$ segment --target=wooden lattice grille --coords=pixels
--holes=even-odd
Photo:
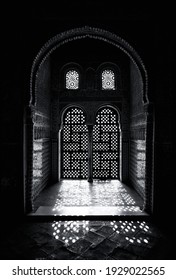
[[[82,110],[78,108],[73,107],[66,111],[63,123],[61,152],[62,162],[62,171],[61,169],[62,178],[76,178],[83,179],[88,177],[88,131],[87,127],[85,123],[85,118],[84,114]]]
[[[98,112],[96,119],[96,123],[93,130],[93,178],[98,179],[119,179],[119,137],[118,116],[116,111],[111,108],[105,108]]]
[[[106,71],[105,69],[102,73],[102,89],[105,90],[115,90],[115,76],[113,71],[108,69]]]
[[[66,88],[69,89],[78,89],[79,87],[79,76],[78,72],[74,70],[71,70],[67,72],[66,75]]]

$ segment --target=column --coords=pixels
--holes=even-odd
[[[88,149],[88,182],[91,182],[89,183],[93,182],[93,125],[87,125],[88,127],[88,138],[89,136],[88,141],[89,143],[88,146],[89,144]]]

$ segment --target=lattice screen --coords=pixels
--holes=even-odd
[[[66,88],[69,89],[78,89],[79,87],[79,76],[78,72],[74,70],[71,70],[67,72],[66,75]]]
[[[112,89],[110,90],[115,90],[115,76],[113,71],[111,70],[107,70],[109,69],[105,70],[102,73],[102,89],[105,90],[110,89],[108,90]]]
[[[105,108],[98,112],[96,119],[96,124],[93,130],[93,178],[102,179],[119,179],[119,139],[118,116],[116,111],[110,108]]]
[[[78,178],[83,179],[88,177],[88,130],[85,124],[85,117],[83,112],[81,109],[72,107],[66,112],[63,124],[62,139],[62,178]]]

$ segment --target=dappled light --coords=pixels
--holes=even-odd
[[[108,206],[112,206],[123,207],[124,209],[128,206],[129,207],[134,207],[131,209],[135,209],[136,203],[134,199],[130,193],[125,188],[121,182],[117,180],[101,181],[94,182],[91,184],[84,180],[76,180],[72,181],[68,180],[63,180],[58,191],[58,193],[55,204],[53,209],[55,210],[63,206],[104,206],[104,207]]]
[[[110,223],[114,231],[115,232],[124,236],[124,239],[128,242],[135,245],[136,244],[140,244],[144,246],[149,243],[150,243],[150,237],[144,234],[150,233],[151,235],[152,231],[149,225],[146,221],[112,221]],[[140,235],[141,233],[141,237]]]
[[[58,239],[67,245],[72,245],[70,244],[74,243],[87,233],[90,230],[89,225],[89,221],[84,221],[84,220],[82,221],[69,221],[59,222],[57,221],[52,224],[53,230],[53,235],[56,240],[58,240]]]
[[[101,226],[97,232],[100,236],[98,237],[102,237],[101,234],[105,233],[105,230],[108,230],[109,234],[105,236],[110,240],[116,240],[117,244],[126,244],[125,246],[127,247],[131,245],[146,247],[150,248],[152,246],[153,238],[153,230],[150,225],[150,224],[145,221],[125,221],[119,220],[121,221],[109,221],[100,223]],[[61,241],[67,246],[77,242],[79,240],[94,233],[97,228],[97,222],[91,221],[81,220],[83,221],[56,221],[52,223],[53,233],[53,237],[57,240]],[[102,242],[104,238],[100,238]]]

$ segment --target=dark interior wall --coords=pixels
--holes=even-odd
[[[50,65],[50,61],[48,57],[40,67],[36,76],[36,105],[34,111],[34,131],[33,154],[33,198],[35,199],[38,194],[46,187],[50,179],[51,175],[51,141],[50,137],[51,123],[51,101],[50,78],[51,74]]]
[[[173,22],[169,21],[167,25],[164,21],[157,25],[156,34],[156,44],[157,54],[155,64],[156,70],[154,102],[155,108],[155,176],[154,203],[156,215],[162,224],[163,222],[163,217],[166,218],[166,213],[169,213],[168,218],[171,221],[170,226],[170,230],[172,230],[172,223],[175,212],[175,195],[172,194],[175,190],[175,155],[176,157],[175,148],[175,115],[175,75],[175,67],[176,59],[175,55],[174,26]]]
[[[9,9],[2,11],[6,18],[1,18],[2,53],[1,68],[3,70],[1,74],[1,118],[2,122],[1,147],[1,196],[3,199],[1,206],[3,210],[7,204],[10,213],[14,214],[18,209],[20,214],[23,203],[23,114],[24,102],[28,99],[29,93],[29,89],[30,71],[33,61],[39,50],[48,39],[59,33],[72,28],[88,25],[97,27],[108,30],[123,38],[131,44],[140,55],[145,64],[149,77],[149,98],[154,102],[155,116],[155,149],[154,172],[154,183],[155,191],[154,200],[156,218],[162,220],[164,215],[170,217],[174,217],[174,203],[170,203],[174,187],[173,181],[174,177],[174,134],[175,118],[174,105],[175,83],[175,61],[174,30],[175,22],[171,7],[165,7],[163,14],[157,6],[157,12],[155,9],[142,4],[136,7],[133,2],[133,8],[128,7],[115,9],[111,4],[108,10],[105,4],[107,2],[97,1],[78,1],[69,3],[65,1],[65,8],[58,9],[44,3],[39,8],[25,5],[21,11],[22,6],[18,9]],[[18,208],[13,206],[18,204]]]
[[[145,137],[146,129],[146,118],[144,110],[143,98],[144,90],[144,82],[138,69],[131,61],[130,68],[130,144],[129,148],[130,150],[129,155],[130,153],[129,166],[129,180],[132,185],[140,195],[144,198],[145,190],[145,170],[146,148],[146,135]]]
[[[18,42],[17,37],[13,31],[11,35],[11,40],[9,38],[8,27],[7,31],[5,27],[1,31],[1,33],[3,42],[0,47],[1,55],[1,64],[0,87],[0,112],[1,126],[0,149],[0,159],[1,163],[0,178],[0,196],[1,198],[0,209],[3,214],[5,208],[8,213],[15,210],[18,214],[22,211],[23,213],[23,146],[22,142],[23,136],[23,107],[24,97],[22,93],[23,91],[23,84],[19,81],[24,78],[23,72],[19,62],[20,50],[20,42]],[[16,43],[14,47],[10,44],[11,41]]]

